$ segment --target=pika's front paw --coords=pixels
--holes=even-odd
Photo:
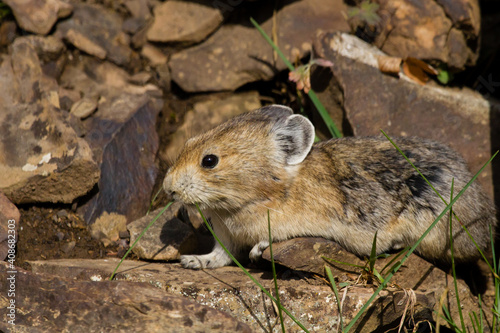
[[[249,257],[252,262],[255,262],[261,259],[262,254],[264,250],[268,247],[269,247],[269,242],[267,241],[261,241],[253,247],[249,254]]]
[[[181,263],[184,268],[194,269],[215,268],[221,267],[229,265],[232,261],[230,257],[221,249],[218,249],[208,254],[202,255],[182,255],[180,258]]]
[[[184,268],[195,269],[201,269],[205,267],[203,262],[198,258],[202,256],[188,255],[182,255],[180,258],[181,264]]]

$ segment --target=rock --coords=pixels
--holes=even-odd
[[[100,59],[108,59],[118,65],[128,65],[131,61],[133,56],[129,44],[129,37],[122,30],[123,20],[118,14],[99,5],[81,4],[74,4],[74,14],[68,19],[62,22],[57,25],[56,35],[60,36],[81,50]]]
[[[386,0],[380,2],[380,7],[378,11],[381,15],[380,30],[374,39],[374,44],[387,54],[405,58],[409,56],[424,60],[434,61],[438,60],[447,64],[451,69],[462,70],[467,66],[475,65],[479,52],[480,13],[478,0],[441,1],[437,0],[428,0],[422,1],[417,4],[399,0]]]
[[[149,260],[178,260],[181,254],[194,253],[196,248],[196,238],[192,227],[189,221],[184,221],[179,218],[179,210],[181,207],[180,203],[175,203],[161,215],[158,219],[144,234],[132,250],[139,258]],[[153,219],[163,210],[159,209],[146,216],[127,225],[130,235],[130,244],[133,244],[139,236]]]
[[[351,265],[367,267],[367,259],[362,260],[342,248],[335,242],[320,238],[297,238],[273,244],[273,256],[276,263],[294,269],[326,276],[324,269],[326,262],[332,272],[333,276],[337,278],[337,282],[345,282],[359,276],[366,280],[367,273],[362,269]],[[439,311],[438,299],[453,283],[453,278],[442,270],[416,255],[412,254],[404,264],[395,274],[390,281],[389,286],[396,285],[404,290],[412,290],[422,297],[421,302],[425,311],[432,310]],[[372,331],[373,327],[377,327],[376,323],[369,324],[370,330],[365,327],[367,321],[374,321],[383,319],[384,323],[378,322],[378,325],[385,326],[401,316],[400,309],[388,315],[367,316],[359,320],[360,326],[353,331]],[[469,305],[477,303],[463,280],[457,280],[461,303]],[[387,274],[394,263],[395,254],[387,258],[378,258],[375,263],[375,268],[383,277]],[[450,297],[450,310],[454,319],[459,320],[458,308],[455,297]],[[480,289],[485,283],[483,273],[474,273],[474,285]],[[270,260],[269,247],[263,253],[263,259]],[[383,297],[376,302],[382,303],[390,301]],[[387,308],[376,303],[372,307],[379,308]],[[376,280],[375,275],[370,278]],[[474,310],[474,305],[470,308]],[[322,257],[330,259],[326,260]]]
[[[73,29],[68,29],[65,35],[65,39],[79,49],[102,60],[106,58],[107,53],[105,49],[98,44],[87,37],[82,33]]]
[[[121,232],[125,232],[127,229],[127,220],[126,216],[114,213],[105,212],[97,218],[95,222],[90,227],[90,232],[93,239],[99,240],[103,242],[104,246],[107,246],[119,240],[119,236]]]
[[[161,92],[156,86],[149,84],[142,86],[131,84],[129,75],[122,69],[108,62],[98,62],[90,57],[82,57],[78,63],[73,66],[67,66],[61,78],[61,86],[70,87],[81,96],[98,100],[97,109],[93,115],[82,121],[82,136],[89,143],[102,174],[95,192],[87,198],[85,205],[79,208],[79,212],[89,225],[105,212],[125,215],[129,222],[143,216],[148,208],[151,196],[151,191],[156,178],[157,170],[154,162],[158,144],[158,139],[155,129],[156,116],[162,107]],[[92,68],[91,75],[86,69]]]
[[[350,35],[333,33],[324,35],[315,47],[318,55],[331,61],[336,65],[331,68],[336,83],[343,94],[339,103],[345,111],[346,116],[355,136],[380,135],[381,128],[390,136],[416,136],[430,139],[447,144],[460,153],[466,160],[472,173],[477,172],[499,146],[492,131],[494,119],[498,119],[499,104],[493,101],[489,102],[477,93],[466,88],[458,89],[437,86],[430,83],[424,86],[406,79],[401,79],[381,73],[377,66],[376,56],[381,53],[369,45]],[[487,192],[493,197],[492,165],[490,165],[482,173],[478,179]],[[438,124],[447,124],[439,127]]]
[[[348,252],[335,242],[320,238],[311,237],[307,238],[296,238],[286,241],[277,243],[273,243],[273,253],[274,261],[279,264],[295,270],[304,271],[326,276],[324,268],[327,261],[321,257],[324,257],[356,265],[364,265],[365,262],[353,254]],[[333,276],[338,276],[351,272],[359,273],[361,270],[345,265],[336,264],[329,266],[332,270]],[[271,260],[269,249],[268,247],[262,254],[262,258],[269,261]],[[340,280],[346,280],[345,278]]]
[[[244,321],[255,331],[264,329],[271,331],[279,329],[279,320],[269,299],[237,267],[227,267],[211,270],[200,271],[183,269],[179,264],[161,264],[140,262],[125,260],[118,270],[117,279],[138,282],[146,282],[177,296],[182,295],[204,305],[236,315],[239,320]],[[280,269],[278,282],[281,302],[309,331],[337,331],[339,315],[336,297],[329,286],[314,280],[301,278],[292,272]],[[393,328],[399,325],[399,318],[406,304],[405,293],[401,288],[389,287],[379,295],[363,317],[357,322],[354,331],[369,332]],[[103,260],[49,260],[28,262],[34,274],[49,274],[86,281],[109,276],[119,262],[117,258]],[[456,318],[456,306],[453,293],[443,294],[446,284],[452,283],[444,272],[440,271],[440,278],[434,282],[442,292],[415,290],[416,304],[414,308],[418,314],[428,320],[430,309],[439,307],[439,298],[443,295],[452,308],[454,318]],[[342,315],[345,325],[351,320],[372,295],[373,289],[371,285],[365,286],[351,279],[347,292],[343,287],[339,292],[344,301]],[[250,274],[269,291],[275,287],[268,271],[252,269]],[[465,301],[470,300],[475,303],[465,303],[464,312],[470,309],[477,310],[477,302],[468,293],[467,287],[458,280],[461,295]],[[288,317],[284,316],[286,332],[303,332],[300,328]],[[414,276],[426,281],[428,272],[421,271]],[[412,295],[411,291],[407,290],[406,294]],[[471,326],[466,317],[467,326]]]
[[[0,121],[3,129],[0,140],[3,144],[4,150],[1,154],[5,157],[0,164],[0,169],[3,175],[0,179],[0,189],[15,203],[52,202],[71,203],[77,198],[89,192],[99,178],[99,171],[93,157],[89,145],[82,139],[77,137],[74,131],[65,121],[62,112],[50,105],[24,104],[3,109],[0,113]]]
[[[135,74],[129,78],[129,82],[133,84],[139,85],[143,85],[142,86],[146,84],[151,80],[152,76],[150,73],[145,72],[141,72],[136,74]]]
[[[109,62],[100,62],[90,57],[82,56],[79,62],[73,65],[67,65],[62,75],[60,85],[63,87],[72,87],[64,93],[69,96],[70,91],[77,92],[79,96],[98,99],[98,110],[95,115],[96,116],[109,113],[109,117],[120,118],[119,111],[102,110],[119,101],[117,100],[120,95],[127,95],[132,106],[124,105],[125,109],[122,113],[121,118],[126,118],[130,111],[139,104],[148,99],[156,100],[161,93],[158,87],[152,84],[141,85],[131,84],[131,77],[125,70]],[[89,75],[87,68],[92,68],[92,75]]]
[[[53,36],[42,36],[30,35],[26,36],[17,38],[16,43],[20,41],[24,41],[30,44],[33,48],[41,62],[45,62],[54,61],[61,57],[62,53],[66,50],[64,43],[59,39]]]
[[[48,0],[44,1],[32,0],[5,0],[4,2],[11,8],[17,22],[22,29],[38,34],[44,35],[48,34],[57,20],[57,19],[69,16],[72,12],[72,5],[60,0]]]
[[[171,87],[171,77],[169,68],[167,64],[163,64],[163,65],[156,66],[154,69],[156,73],[156,77],[158,86],[165,92],[166,92],[170,91]]]
[[[85,221],[90,224],[105,212],[112,213],[112,212],[126,216],[127,221],[132,221],[144,215],[149,206],[153,186],[156,179],[157,171],[155,164],[155,157],[158,146],[158,139],[155,129],[156,117],[160,108],[146,98],[141,100],[136,96],[129,96],[124,94],[118,96],[107,105],[100,105],[94,117],[90,118],[87,124],[88,134],[84,137],[90,144],[98,161],[102,176],[98,182],[99,191],[81,210],[84,216]]]
[[[258,92],[249,92],[233,94],[228,97],[221,97],[196,103],[191,110],[189,110],[185,113],[183,124],[168,138],[170,142],[165,152],[160,153],[161,158],[166,161],[175,159],[178,155],[184,144],[189,138],[206,131],[227,120],[241,113],[251,111],[261,107],[261,105]]]
[[[250,328],[227,314],[199,304],[180,296],[167,293],[146,283],[140,283],[124,281],[104,281],[97,275],[91,280],[76,280],[66,277],[33,273],[17,268],[15,274],[9,273],[5,263],[1,263],[0,276],[3,281],[14,275],[15,296],[8,296],[9,284],[3,282],[0,286],[0,315],[7,319],[10,311],[9,306],[14,300],[16,332],[46,332],[50,331],[69,332],[93,332],[102,331],[125,332],[135,331],[154,332],[166,331],[173,332],[188,332],[209,330],[215,332],[251,332]],[[0,330],[9,332],[7,320],[0,321]]]
[[[147,0],[125,0],[124,3],[130,14],[135,18],[142,18],[146,20],[150,18],[151,14]]]
[[[76,245],[76,241],[70,241],[61,246],[61,251],[62,251],[67,254],[71,252],[74,248]]]
[[[91,98],[84,97],[72,105],[71,108],[70,112],[75,116],[82,119],[89,117],[97,108],[97,101]]]
[[[217,8],[200,3],[183,1],[172,0],[167,2],[159,3],[154,9],[154,22],[147,34],[148,41],[156,42],[196,43],[201,41],[219,27],[223,20],[223,15]]]
[[[49,54],[55,55],[61,52],[60,44],[49,38],[18,37],[11,47],[11,55],[4,56],[0,69],[0,103],[1,107],[0,118],[3,128],[0,138],[3,148],[0,166],[3,176],[0,180],[0,189],[15,203],[48,202],[59,202],[70,203],[76,198],[85,194],[92,188],[99,177],[99,173],[88,144],[77,136],[75,132],[68,124],[64,113],[59,110],[58,84],[54,78],[46,76],[43,72],[37,52],[49,58]]]
[[[8,198],[4,194],[0,192],[0,261],[8,259],[15,259],[15,247],[18,237],[18,227],[20,220],[20,214],[16,206],[10,202]],[[10,249],[12,255],[8,258],[9,250]]]
[[[161,50],[154,46],[148,43],[143,46],[143,47],[141,51],[141,55],[146,58],[149,62],[151,66],[156,66],[160,65],[168,63],[167,62],[167,55],[163,54]]]
[[[3,47],[10,45],[14,40],[16,38],[17,26],[15,22],[13,21],[3,20],[0,24],[0,46]]]
[[[274,61],[273,52],[271,47],[253,26],[236,24],[234,25],[224,25],[204,42],[198,45],[173,54],[169,62],[173,80],[185,91],[192,92],[234,90],[246,83],[261,80],[270,80],[276,72],[287,68],[281,60]],[[310,51],[313,39],[320,30],[335,30],[346,31],[350,29],[341,13],[347,9],[341,0],[306,0],[304,1],[287,1],[283,7],[277,12],[277,29],[278,45],[284,53],[286,57],[292,61],[303,57]],[[272,15],[275,5],[269,3],[257,7],[256,11],[249,14],[255,18],[270,36],[273,24]]]
[[[57,95],[58,87],[57,83],[54,78],[51,78],[43,74],[41,63],[37,53],[37,48],[34,46],[33,39],[22,37],[18,37],[11,46],[11,55],[4,58],[5,61],[1,64],[2,78],[0,84],[6,86],[0,97],[0,101],[2,101],[2,107],[6,107],[12,105],[20,103],[34,103],[35,101],[43,99],[51,102],[51,94]]]
[[[138,282],[145,282],[167,291],[170,295],[185,297],[202,305],[234,315],[240,320],[249,325],[254,332],[261,331],[263,326],[267,331],[275,331],[279,329],[279,321],[270,300],[237,267],[224,267],[219,269],[206,271],[197,271],[182,269],[179,264],[160,264],[128,261],[124,260],[116,279]],[[310,330],[314,327],[323,331],[333,331],[337,326],[338,312],[334,295],[329,286],[308,284],[303,280],[291,279],[279,279],[281,303]],[[119,260],[110,259],[106,260],[66,260],[29,262],[35,274],[49,274],[87,280],[93,276],[108,277],[115,268]],[[363,304],[371,295],[371,289],[353,286],[347,295],[344,304],[344,319],[347,323],[357,312],[358,304]],[[269,272],[253,269],[251,274],[268,290],[273,288],[273,281],[268,276]],[[302,332],[298,326],[288,317],[284,316],[286,332]]]

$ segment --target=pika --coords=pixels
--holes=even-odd
[[[250,260],[258,260],[264,249],[269,246],[268,221],[267,215],[269,210],[273,241],[280,241],[302,236],[315,236],[333,240],[349,251],[360,256],[370,255],[374,235],[377,231],[377,249],[380,253],[400,249],[415,243],[446,206],[421,177],[386,138],[378,137],[333,139],[314,144],[315,133],[314,126],[307,118],[293,113],[289,107],[272,105],[235,117],[205,133],[188,140],[176,161],[168,171],[163,182],[164,189],[171,197],[188,205],[198,204],[210,216],[214,232],[227,248],[237,257],[249,252]],[[456,195],[472,177],[463,159],[448,147],[431,141],[417,138],[399,138],[394,141],[406,155],[421,171],[443,197],[449,198],[453,179]],[[489,242],[489,226],[496,226],[495,207],[477,183],[473,183],[455,203],[453,209],[481,249],[487,249]],[[424,239],[417,248],[417,254],[432,262],[450,262],[449,219],[445,216]],[[191,269],[215,268],[231,264],[232,260],[217,242],[209,255],[181,255],[181,265]],[[453,221],[454,257],[457,262],[476,261],[480,253],[454,217]]]

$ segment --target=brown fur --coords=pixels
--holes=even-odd
[[[164,181],[164,189],[175,198],[189,205],[198,203],[210,214],[215,232],[227,247],[236,254],[251,248],[250,257],[255,260],[268,245],[267,214],[269,209],[273,239],[278,241],[301,236],[319,236],[334,240],[350,251],[359,255],[369,255],[374,235],[377,230],[377,251],[384,252],[414,244],[446,206],[386,138],[352,138],[334,139],[312,145],[314,129],[311,123],[303,117],[291,114],[291,110],[282,106],[270,106],[236,117],[208,132],[189,140],[177,160],[167,174]],[[472,177],[460,155],[440,144],[419,138],[400,138],[395,141],[400,148],[430,181],[441,195],[449,202],[452,179],[454,179],[454,195],[458,193]],[[489,225],[496,226],[495,210],[491,202],[477,183],[473,183],[452,208],[472,235],[481,249],[487,249],[489,242]],[[426,237],[417,249],[420,255],[432,261],[446,262],[450,259],[448,214]],[[181,263],[188,268],[212,268],[231,264],[230,260],[217,243],[212,253],[200,256],[182,256]],[[455,260],[463,262],[476,260],[479,253],[455,218],[453,224]],[[208,155],[218,156],[218,164],[212,168],[202,167],[202,159]]]

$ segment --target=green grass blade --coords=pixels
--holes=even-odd
[[[376,231],[374,235],[374,236],[372,244],[371,251],[369,259],[369,267],[371,273],[372,271],[373,273],[375,264],[377,257],[376,249],[376,245],[377,235],[378,231]]]
[[[204,216],[201,210],[197,204],[196,207],[200,213],[203,220],[207,228],[224,250],[238,267],[251,279],[254,284],[258,286],[273,302],[277,303],[277,300],[247,271],[231,253],[220,240],[217,236]],[[287,309],[283,308],[281,309],[302,329],[306,332],[309,332]]]
[[[309,96],[329,130],[332,136],[333,137],[338,138],[343,137],[323,105],[313,90],[308,91]],[[256,21],[253,18],[249,18],[251,22],[260,33],[263,37],[268,43],[277,53],[282,60],[289,69],[291,71],[295,70],[293,65],[286,57],[279,48],[272,40]]]
[[[285,333],[284,320],[283,322],[282,308],[280,300],[279,291],[277,280],[275,265],[272,247],[272,241],[273,243],[271,231],[270,214],[269,209],[267,212],[268,218],[268,222],[269,242],[269,246],[271,261],[273,277],[274,282],[275,286],[276,298],[280,321],[282,332]]]
[[[445,315],[441,317],[456,331],[454,332],[466,333],[462,331],[461,331],[459,327],[457,326],[453,320],[449,311],[445,305],[443,305],[443,311]]]
[[[144,234],[156,221],[170,206],[173,202],[174,201],[170,201],[162,210],[148,225],[141,233],[138,237],[130,247],[120,261],[113,272],[109,279],[111,281],[114,277],[118,269],[124,260],[135,246],[137,242],[141,239]]]
[[[417,241],[414,245],[411,246],[409,251],[405,255],[399,264],[395,267],[394,271],[391,271],[386,277],[385,281],[379,286],[375,292],[370,298],[363,306],[346,328],[346,331],[348,331],[354,326],[356,322],[366,310],[377,296],[380,292],[387,284],[390,281],[394,274],[403,264],[415,250],[421,242],[434,227],[443,217],[450,209],[455,202],[456,202],[472,183],[476,180],[479,175],[491,162],[498,152],[493,155],[473,177],[443,211]]]
[[[260,33],[263,37],[271,46],[277,53],[282,60],[289,69],[291,72],[295,69],[293,65],[286,57],[282,52],[267,34],[255,20],[251,17],[250,18],[251,22]]]
[[[453,230],[452,226],[453,218],[453,208],[450,208],[449,219],[450,242],[451,259],[451,263],[452,273],[455,291],[456,301],[457,299],[457,305],[462,331],[465,331],[465,325],[461,305],[459,294],[455,265],[454,254]],[[452,178],[451,191],[450,198],[450,202],[453,200],[454,178]]]
[[[310,91],[309,89],[308,95],[318,111],[325,124],[328,128],[333,138],[340,138],[343,136],[342,135],[333,121],[327,111],[323,105],[319,100],[315,92],[311,89]]]
[[[156,199],[161,192],[163,190],[160,188],[158,192],[155,195],[151,201],[150,205],[146,213],[146,215],[149,215],[150,212]]]
[[[375,268],[372,270],[372,274],[377,277],[377,278],[379,281],[379,283],[383,283],[385,279],[384,279],[378,271]]]
[[[333,291],[337,300],[339,315],[340,332],[343,332],[344,330],[343,324],[342,313],[341,299],[339,295],[337,287],[332,273],[330,267],[329,267],[325,265],[325,270],[328,278],[331,284],[332,288]]]
[[[496,275],[494,278],[494,286],[495,296],[494,303],[492,311],[493,312],[492,329],[493,332],[499,332],[500,328],[498,327],[500,316],[500,280],[498,277],[498,272],[499,266],[497,262],[497,257],[494,244],[494,239],[495,237],[491,224],[489,228],[492,253],[493,268]]]
[[[386,268],[393,264],[397,259],[407,251],[411,248],[408,246],[407,246],[395,255],[386,265],[382,268],[381,273],[382,274]]]
[[[469,317],[472,324],[472,327],[475,333],[478,332],[479,328],[478,322],[477,320],[477,316],[475,312],[473,311],[469,313]]]

